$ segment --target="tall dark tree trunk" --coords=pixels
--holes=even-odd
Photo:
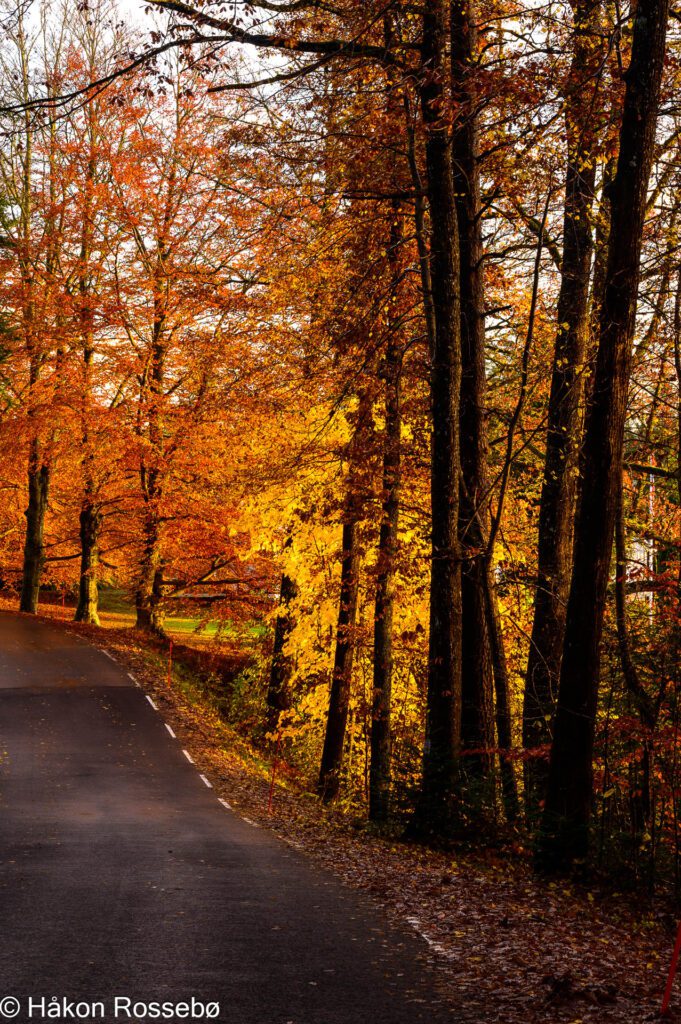
[[[359,553],[357,541],[358,525],[354,518],[350,518],[343,526],[341,580],[334,664],[325,736],[318,785],[318,793],[326,804],[338,796],[351,692],[354,639],[359,583]]]
[[[142,526],[143,548],[136,594],[136,628],[163,636],[164,615],[162,606],[163,590],[163,559],[161,547],[161,519],[160,504],[163,496],[164,472],[161,467],[164,445],[163,414],[166,350],[164,338],[168,296],[163,261],[165,252],[164,243],[159,241],[159,253],[154,295],[154,321],[149,365],[142,380],[142,395],[140,401],[138,432],[143,433],[143,419],[146,412],[149,455],[143,454],[139,469],[141,492],[144,505]]]
[[[370,740],[371,752],[369,783],[369,817],[375,821],[383,821],[388,817],[391,770],[391,705],[393,658],[393,616],[395,564],[399,519],[399,498],[401,459],[401,384],[402,350],[397,332],[397,325],[389,318],[388,337],[382,374],[385,382],[385,434],[383,450],[382,515],[379,537],[378,564],[374,618],[374,649],[371,734]],[[394,204],[390,235],[391,287],[396,290],[399,271],[399,251],[402,240],[402,215],[398,205]]]
[[[99,625],[98,606],[98,574],[100,554],[99,547],[99,538],[101,527],[101,514],[93,503],[86,497],[80,512],[80,533],[81,553],[78,603],[74,617],[76,621]]]
[[[366,492],[365,469],[366,452],[373,428],[372,397],[367,387],[360,387],[352,437],[347,450],[348,468],[342,537],[341,577],[334,658],[325,735],[317,791],[325,803],[333,801],[339,793],[345,740],[351,696],[352,673],[355,647],[355,630],[359,588],[360,551],[359,546],[359,530]]]
[[[80,315],[82,350],[81,442],[82,449],[81,468],[83,491],[80,516],[81,557],[78,601],[74,620],[99,626],[98,605],[98,580],[100,553],[99,547],[102,516],[97,501],[95,477],[95,451],[91,431],[92,384],[92,366],[94,355],[94,333],[90,278],[91,245],[92,241],[92,209],[96,163],[93,144],[89,160],[85,185],[81,232],[80,264],[81,272],[79,287],[81,304]],[[90,130],[94,137],[96,130],[91,120]]]
[[[598,65],[603,45],[597,43],[595,19],[597,7],[592,0],[577,0],[573,3],[574,25],[574,49],[566,96],[565,112],[568,158],[566,171],[561,285],[557,305],[558,330],[556,335],[548,413],[545,460],[539,517],[537,583],[533,625],[527,667],[523,712],[523,745],[527,752],[549,745],[562,655],[571,562],[576,488],[576,463],[579,444],[580,404],[583,391],[588,314],[590,269],[593,245],[591,224],[596,170],[594,147],[598,137],[596,96],[599,82]],[[548,757],[532,757],[525,761],[525,808],[531,818],[535,816],[545,791],[548,765]]]
[[[29,454],[28,479],[28,503],[25,512],[26,524],[23,563],[22,586],[20,600],[20,611],[33,614],[37,612],[42,573],[45,564],[44,523],[48,504],[51,474],[50,467],[43,455],[42,444],[35,438],[31,443]]]
[[[395,305],[400,289],[402,243],[404,235],[404,217],[400,201],[396,199],[391,203],[388,254],[390,301],[387,305],[386,325],[387,337],[381,375],[384,383],[385,428],[383,446],[382,489],[382,514],[379,535],[374,622],[374,641],[371,716],[369,783],[369,819],[380,823],[388,818],[391,779],[392,735],[391,704],[392,700],[394,583],[398,536],[401,472],[401,378],[403,349],[399,333],[399,313],[395,316]],[[400,100],[393,73],[387,75],[386,112],[390,120],[398,121]],[[395,38],[393,18],[388,13],[384,20],[384,39],[387,50],[393,45]],[[391,175],[396,192],[400,189],[401,180],[396,166]]]
[[[144,546],[135,598],[136,610],[136,628],[158,635],[163,635],[164,617],[162,607],[163,583],[163,570],[160,546],[160,523],[155,500],[149,502],[145,513],[143,526]]]
[[[648,185],[652,162],[666,40],[668,0],[639,0],[634,16],[631,64],[627,73],[617,170],[611,192],[611,225],[605,287],[599,321],[599,339],[593,393],[586,417],[582,489],[575,533],[573,574],[568,604],[564,646],[546,800],[538,851],[538,865],[548,870],[564,870],[586,856],[593,795],[593,754],[599,683],[601,639],[611,561],[636,311],[642,237]]]
[[[276,730],[281,714],[291,708],[290,678],[291,674],[291,657],[286,653],[285,648],[294,624],[291,607],[297,596],[298,590],[296,583],[285,571],[281,578],[279,606],[275,623],[275,627],[272,658],[266,698],[268,731]],[[290,536],[284,547],[290,547],[292,542]]]
[[[92,383],[91,374],[94,353],[92,315],[89,305],[89,293],[87,284],[84,277],[81,283],[82,310],[81,319],[83,354],[81,428],[81,444],[82,448],[81,469],[83,492],[80,516],[80,532],[81,556],[78,603],[74,617],[76,621],[99,625],[98,600],[99,547],[102,517],[97,501],[95,477],[95,453],[91,430]],[[82,263],[86,265],[89,255],[89,239],[85,233],[81,250]],[[84,221],[89,222],[87,206]]]
[[[486,596],[486,550],[489,521],[488,496],[489,491],[486,416],[486,391],[484,297],[484,279],[477,118],[478,96],[473,73],[478,38],[473,0],[455,0],[451,6],[452,101],[457,114],[453,135],[453,167],[460,249],[461,355],[460,429],[461,473],[459,532],[462,560],[461,744],[462,748],[462,772],[480,800],[491,802],[494,793],[481,791],[491,779],[494,761],[493,671]]]
[[[29,369],[28,417],[34,419],[34,394],[47,353],[40,350],[35,323],[35,268],[32,261],[33,182],[34,123],[29,111],[30,79],[29,62],[24,48],[26,40],[22,23],[20,30],[21,66],[21,85],[25,105],[22,137],[23,149],[18,185],[18,243],[17,250],[19,273],[25,296],[22,308],[22,332]],[[28,499],[25,511],[26,525],[24,541],[20,611],[33,614],[37,612],[41,580],[45,562],[44,525],[48,505],[51,475],[51,463],[38,434],[38,426],[33,422],[34,434],[29,444],[27,473]]]
[[[422,787],[415,826],[419,832],[445,836],[457,825],[461,726],[461,564],[458,538],[460,469],[459,404],[461,373],[460,276],[457,217],[451,145],[449,135],[447,89],[448,4],[443,0],[434,0],[423,8],[423,77],[420,96],[425,133],[427,188],[431,221],[431,270],[432,304],[435,330],[431,375],[432,448],[431,457],[432,557],[430,591],[430,625],[427,700]]]

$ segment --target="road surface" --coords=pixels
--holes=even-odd
[[[201,1019],[199,1004],[218,1003],[220,1024],[445,1024],[456,1019],[438,1003],[432,977],[424,967],[427,949],[418,936],[389,927],[372,904],[314,866],[266,830],[253,827],[222,806],[168,732],[161,717],[121,667],[92,646],[60,628],[6,612],[0,615],[0,1018],[17,1020],[74,1019],[152,1020],[153,1003],[170,1003],[170,1019]]]

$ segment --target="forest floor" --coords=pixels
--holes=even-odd
[[[671,913],[650,906],[634,907],[623,894],[592,891],[581,885],[547,882],[533,876],[527,859],[499,852],[451,854],[376,836],[342,813],[324,810],[313,796],[276,784],[270,813],[267,809],[272,766],[223,720],[186,673],[170,688],[162,656],[130,629],[109,628],[105,631],[64,622],[63,628],[79,632],[105,647],[130,669],[156,703],[182,743],[222,797],[240,814],[267,828],[354,887],[370,894],[394,922],[414,928],[425,940],[462,1024],[631,1024],[656,1018],[669,964],[676,923]],[[669,1020],[681,1021],[681,977]]]

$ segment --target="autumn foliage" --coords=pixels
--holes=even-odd
[[[67,593],[77,619],[97,625],[101,595],[123,592],[139,630],[164,640],[166,619],[181,616],[218,632],[209,644],[239,646],[248,666],[222,684],[222,711],[264,746],[279,745],[289,773],[326,803],[338,801],[383,826],[438,842],[511,840],[550,872],[591,865],[638,881],[679,883],[678,663],[681,644],[681,276],[678,257],[679,215],[678,32],[662,0],[620,6],[580,0],[520,10],[502,0],[317,4],[188,5],[158,0],[131,22],[105,1],[12,12],[0,51],[3,132],[0,147],[0,481],[0,568],[3,586],[32,614],[42,595]]]

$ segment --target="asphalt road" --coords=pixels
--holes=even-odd
[[[427,948],[417,936],[391,928],[374,905],[313,865],[266,830],[254,828],[219,803],[143,694],[119,666],[94,647],[56,627],[8,613],[0,614],[0,1021],[16,1007],[2,998],[16,996],[21,1007],[16,1022],[47,1018],[40,1000],[60,1011],[52,1019],[73,1019],[74,1002],[99,1003],[81,1020],[151,1020],[134,1002],[218,1002],[221,1024],[444,1024],[455,1020],[438,1002],[432,977],[424,966]]]

